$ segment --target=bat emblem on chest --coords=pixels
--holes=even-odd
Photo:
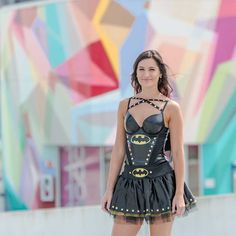
[[[133,144],[140,145],[144,145],[150,142],[151,139],[147,136],[143,134],[136,134],[131,137],[131,141]]]

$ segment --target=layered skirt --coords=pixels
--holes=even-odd
[[[172,211],[172,203],[175,193],[176,186],[175,175],[173,168],[170,165],[168,161],[167,161],[157,166],[132,166],[126,165],[122,174],[119,176],[115,186],[110,207],[110,212],[115,218],[117,220],[136,223],[145,219],[147,222],[152,223],[160,220],[163,221],[172,221],[175,215]],[[183,195],[185,203],[185,216],[196,204],[196,200],[187,185],[184,182],[184,195]]]

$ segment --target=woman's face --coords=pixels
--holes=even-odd
[[[144,59],[138,63],[137,69],[136,73],[138,81],[142,87],[147,87],[156,86],[158,82],[160,75],[161,75],[160,72],[159,68],[156,62],[153,58],[146,58],[148,59]]]

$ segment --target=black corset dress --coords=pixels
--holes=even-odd
[[[175,192],[175,178],[174,171],[165,156],[164,151],[169,130],[164,123],[163,111],[168,101],[167,100],[153,99],[146,99],[135,97],[131,97],[129,100],[128,107],[124,121],[126,140],[126,157],[124,170],[118,178],[114,190],[109,212],[116,217],[118,216],[123,218],[128,221],[135,221],[144,219],[149,222],[153,222],[158,219],[170,221],[174,215],[171,213],[172,207],[172,202]],[[135,106],[142,103],[148,103],[157,109],[157,113],[148,116],[143,122],[142,126],[139,125],[129,110]],[[195,205],[196,200],[185,183],[184,186],[185,214]],[[130,106],[130,100],[139,101]]]

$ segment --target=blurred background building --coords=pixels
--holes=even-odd
[[[0,0],[0,6],[13,5],[18,3],[29,2],[37,2],[39,1],[29,0]]]
[[[222,194],[236,192],[236,114],[236,63],[236,2],[227,0],[197,1],[163,1],[139,0],[131,1],[121,0],[111,1],[107,0],[41,1],[2,1],[0,10],[1,18],[0,40],[1,104],[0,148],[1,168],[0,191],[2,210],[10,210],[89,205],[98,205],[105,188],[108,166],[116,130],[116,112],[120,100],[133,95],[133,90],[130,84],[130,75],[133,61],[140,52],[146,49],[157,49],[171,69],[170,75],[174,89],[173,98],[180,103],[183,111],[185,127],[184,131],[186,162],[186,180],[196,196],[203,195]]]

